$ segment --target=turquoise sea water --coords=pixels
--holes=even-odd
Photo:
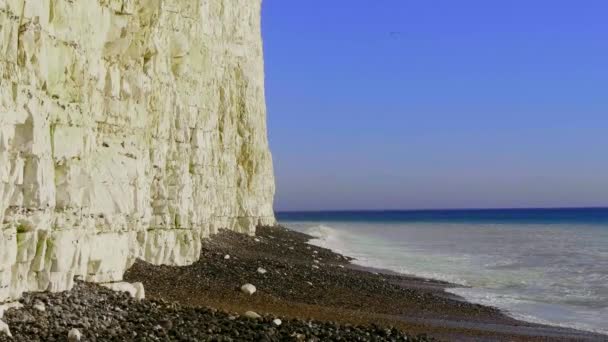
[[[530,321],[608,333],[608,207],[583,209],[448,210],[404,211],[285,212],[277,214],[280,223],[315,236],[313,243],[355,257],[360,265],[389,269],[403,273],[449,281],[466,286],[449,290],[471,301],[498,307],[514,317]]]

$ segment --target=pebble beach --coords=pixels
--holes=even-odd
[[[185,267],[157,266],[138,261],[125,275],[126,282],[143,282],[147,298],[139,300],[94,284],[79,283],[71,292],[26,294],[21,301],[23,308],[7,310],[2,320],[10,327],[12,338],[0,334],[0,341],[68,341],[111,341],[429,341],[433,340],[456,341],[602,341],[606,336],[590,333],[523,322],[511,318],[494,308],[469,303],[443,290],[452,284],[355,266],[351,258],[308,244],[310,236],[281,227],[260,227],[255,237],[224,231],[204,241],[200,261]]]

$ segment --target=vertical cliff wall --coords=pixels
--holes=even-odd
[[[261,0],[0,0],[0,302],[16,298],[24,291],[64,290],[72,287],[74,276],[97,282],[116,282],[137,257],[156,264],[186,265],[199,258],[200,240],[222,227],[252,234],[257,224],[274,224],[272,205],[274,186],[272,164],[267,142],[260,15]]]

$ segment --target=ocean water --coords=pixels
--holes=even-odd
[[[448,290],[470,301],[499,308],[511,316],[523,320],[604,333],[608,333],[608,209],[453,210],[364,212],[294,212],[277,214],[280,223],[293,229],[305,232],[315,237],[311,243],[357,258],[356,264],[392,270],[397,272],[453,282],[464,286]]]

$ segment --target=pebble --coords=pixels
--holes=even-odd
[[[256,288],[254,285],[247,283],[249,284],[246,284],[242,285],[241,290],[244,293],[251,295],[255,293],[257,289]]]
[[[257,270],[257,273],[262,274],[268,273],[267,272],[267,270],[261,267],[260,266]]]
[[[173,322],[172,324],[171,320],[166,319],[161,322],[160,321],[160,326],[166,330],[170,330],[173,326]]]
[[[36,301],[33,306],[34,309],[41,312],[47,311],[46,310],[45,304],[40,301]]]
[[[260,239],[256,238],[254,238],[255,243],[256,242],[260,242]]]
[[[313,286],[313,283],[311,282],[305,282],[311,286]]]
[[[312,268],[315,269],[319,269],[319,266],[315,265],[312,265]]]
[[[82,335],[80,331],[78,329],[74,328],[70,330],[68,334],[68,341],[71,342],[76,342],[81,341]]]
[[[229,260],[230,259],[230,255],[226,254],[224,257],[225,260]]]
[[[254,311],[248,311],[244,313],[244,315],[245,317],[251,319],[258,319],[262,317]]]
[[[283,322],[279,319],[277,318],[272,321],[275,326],[280,326],[282,323]]]

